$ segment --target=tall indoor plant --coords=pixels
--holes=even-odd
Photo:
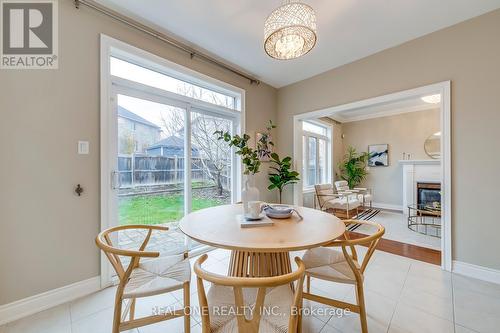
[[[357,153],[356,149],[351,146],[347,148],[347,152],[344,156],[343,160],[339,164],[340,178],[348,182],[348,185],[351,189],[360,184],[366,177],[368,173],[366,169],[367,163],[369,156],[368,152]]]
[[[285,186],[290,184],[294,184],[300,179],[298,178],[299,174],[298,172],[291,170],[292,159],[288,156],[282,159],[280,159],[279,155],[275,153],[271,153],[271,162],[274,166],[269,167],[275,171],[269,174],[269,180],[271,183],[268,187],[269,190],[278,189],[279,195],[279,203],[282,204],[282,192]]]

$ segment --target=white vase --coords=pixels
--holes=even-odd
[[[255,187],[255,175],[247,175],[245,178],[244,186],[241,194],[242,202],[244,210],[244,214],[247,215],[249,211],[248,204],[248,202],[253,201],[259,201],[260,199],[260,193],[257,187]]]

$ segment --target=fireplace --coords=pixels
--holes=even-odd
[[[417,204],[420,205],[429,206],[437,208],[441,206],[441,184],[434,182],[417,182]]]
[[[403,167],[403,179],[402,183],[403,189],[402,193],[403,195],[403,207],[405,209],[411,205],[417,205],[423,198],[426,202],[429,194],[439,195],[439,197],[431,201],[440,200],[440,195],[439,190],[441,182],[441,169],[439,160],[405,160],[399,162]],[[420,194],[427,187],[433,187],[429,190],[434,191],[434,193],[425,192]],[[417,190],[417,183],[419,187],[425,187],[420,190]]]

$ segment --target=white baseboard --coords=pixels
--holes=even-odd
[[[497,270],[485,267],[463,262],[453,260],[452,272],[458,274],[463,275],[481,280],[498,284],[500,284],[500,270]]]
[[[100,277],[98,276],[78,282],[26,298],[8,304],[0,305],[0,325],[2,325],[53,307],[79,298],[90,294],[100,290]]]
[[[381,203],[377,203],[373,202],[372,205],[374,208],[385,209],[390,210],[403,211],[403,207],[401,205],[397,205]]]

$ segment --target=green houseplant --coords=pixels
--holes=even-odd
[[[274,144],[271,140],[270,131],[276,127],[270,120],[267,128],[267,132],[263,133],[256,143],[255,148],[249,147],[250,136],[248,134],[238,135],[231,135],[229,132],[220,130],[214,132],[214,134],[217,138],[217,140],[222,140],[228,143],[229,146],[235,148],[235,153],[241,156],[241,159],[244,166],[244,174],[247,176],[242,190],[241,197],[243,203],[244,213],[246,215],[249,209],[247,204],[251,201],[259,201],[260,193],[258,189],[255,185],[254,175],[259,172],[259,169],[261,165],[261,158],[269,154]]]
[[[368,152],[357,153],[356,149],[351,146],[347,149],[347,152],[344,156],[343,160],[339,164],[340,178],[348,182],[349,189],[351,189],[360,184],[366,177],[368,173],[366,169],[367,163],[369,156]]]
[[[225,132],[221,130],[215,131],[214,134],[218,140],[223,140],[228,143],[230,147],[234,146],[236,154],[241,156],[242,162],[245,166],[244,175],[253,175],[259,172],[259,170],[261,163],[261,156],[267,155],[274,144],[270,139],[270,131],[277,126],[270,121],[266,128],[268,130],[262,136],[256,144],[256,148],[254,149],[248,146],[248,142],[250,138],[249,134],[237,135],[231,135],[229,132]]]
[[[243,136],[237,135],[231,136],[231,134],[227,132],[219,131],[215,131],[213,135],[216,135],[218,140],[223,140],[228,143],[230,147],[233,146],[235,147],[235,153],[241,156],[242,162],[245,166],[244,175],[253,175],[259,172],[259,170],[261,163],[259,159],[257,150],[248,147],[248,143],[250,136],[246,134],[241,135]]]
[[[269,180],[271,183],[268,187],[269,191],[270,190],[277,188],[279,192],[279,203],[282,204],[282,192],[285,186],[289,184],[293,184],[300,180],[298,177],[299,173],[295,171],[291,170],[291,157],[288,156],[282,159],[280,159],[279,155],[275,153],[271,153],[271,161],[274,165],[269,167],[275,171],[269,174]]]

